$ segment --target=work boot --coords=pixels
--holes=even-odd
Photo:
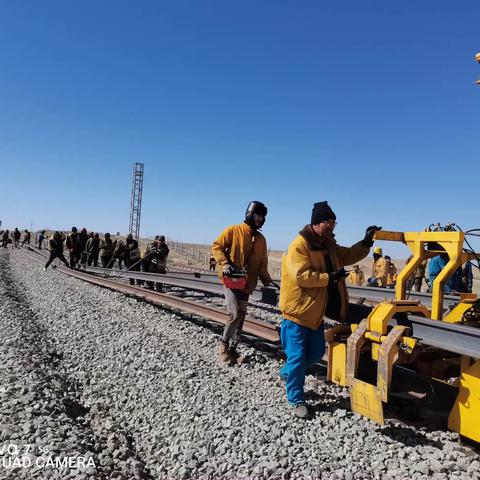
[[[230,347],[228,351],[229,358],[232,365],[237,364],[241,364],[245,363],[247,359],[245,355],[241,355],[236,349],[236,347]]]
[[[229,352],[227,344],[225,342],[221,341],[219,345],[219,358],[222,363],[230,364]]]
[[[306,419],[310,418],[310,413],[307,405],[303,403],[295,405],[294,410],[294,414],[297,418]]]

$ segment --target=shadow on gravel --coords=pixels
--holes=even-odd
[[[80,417],[84,417],[90,410],[90,409],[73,400],[69,398],[63,398],[62,402],[64,406],[66,415],[73,419],[76,419]]]
[[[410,447],[414,447],[419,445],[433,447],[441,449],[443,445],[441,441],[429,439],[424,434],[435,431],[435,428],[430,429],[423,426],[421,431],[415,430],[415,427],[406,425],[392,425],[382,426],[372,423],[372,429],[385,436],[397,442]],[[313,390],[309,390],[305,392],[305,399],[316,402],[311,407],[312,412],[317,413],[324,412],[353,423],[357,422],[355,415],[351,410],[350,398],[337,396],[329,393],[325,394],[321,394]],[[390,415],[386,415],[387,422],[391,419]],[[368,421],[368,419],[364,419],[362,422]]]
[[[310,406],[314,412],[327,412],[332,414],[338,410],[347,410],[351,407],[348,399],[336,396],[331,396],[319,395],[318,393],[311,391],[306,391],[305,396],[306,400],[314,401],[318,402]]]
[[[413,447],[418,445],[439,448],[441,449],[443,445],[440,441],[427,438],[424,434],[426,432],[417,432],[406,426],[398,425],[393,426],[388,426],[380,430],[383,435],[390,438],[395,441],[401,443],[406,446]]]

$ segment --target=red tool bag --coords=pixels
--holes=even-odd
[[[247,276],[245,272],[235,272],[230,276],[223,276],[223,282],[225,286],[230,289],[245,289],[247,285]]]

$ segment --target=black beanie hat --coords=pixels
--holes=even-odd
[[[318,224],[325,221],[332,220],[336,220],[336,215],[328,204],[326,200],[322,202],[315,203],[312,210],[311,223],[313,225]]]

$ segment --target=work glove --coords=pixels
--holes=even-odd
[[[230,277],[232,274],[234,270],[232,266],[229,264],[225,264],[222,269],[222,275],[225,277]]]
[[[338,270],[334,272],[330,272],[329,275],[329,284],[333,284],[346,277],[349,275],[349,271],[348,273],[343,267]]]
[[[382,227],[379,227],[375,225],[371,226],[369,226],[366,230],[365,236],[362,242],[365,246],[369,247],[369,248],[373,246],[373,238],[375,234],[375,232],[382,229]]]

